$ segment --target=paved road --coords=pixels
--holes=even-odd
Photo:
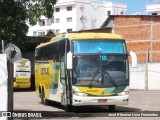
[[[56,115],[55,119],[59,118],[60,119],[67,119],[65,118],[72,119],[77,119],[81,118],[89,120],[90,119],[106,119],[106,117],[107,117],[110,112],[108,109],[108,107],[78,107],[78,110],[74,111],[76,112],[68,113],[64,112],[63,107],[59,104],[52,102],[51,102],[49,106],[45,106],[40,103],[40,99],[37,97],[35,92],[25,91],[15,91],[14,94],[14,110],[17,111],[51,111],[50,115],[51,114],[52,116]],[[130,97],[129,104],[124,106],[117,106],[115,112],[118,113],[122,114],[129,113],[129,116],[131,112],[140,113],[144,111],[160,111],[160,95],[160,91],[131,91],[130,93]],[[160,117],[159,118],[153,117],[137,117],[140,119],[149,120],[153,119],[157,120],[160,119]],[[124,117],[120,116],[122,117],[109,117],[110,119],[119,120],[124,119],[128,120],[128,117]],[[133,120],[134,119],[137,118],[132,116]],[[59,115],[62,116],[64,117],[59,117]],[[159,113],[160,116],[160,112]]]

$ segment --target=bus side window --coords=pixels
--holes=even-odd
[[[65,78],[66,80],[65,71],[65,67],[64,62],[61,62],[60,67],[60,80],[63,85],[65,84]]]
[[[55,45],[53,44],[51,44],[50,51],[50,56],[53,61],[55,61]]]
[[[59,62],[59,52],[60,48],[59,50],[59,44],[57,42],[55,49],[55,58],[56,62]]]
[[[40,55],[39,56],[39,60],[42,60],[43,57],[42,48],[39,49]]]
[[[63,41],[60,41],[59,52],[59,57],[60,59],[64,59],[65,51],[65,40],[61,40]]]
[[[37,61],[39,56],[38,49],[35,49],[35,58]]]

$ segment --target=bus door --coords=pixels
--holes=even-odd
[[[60,66],[60,77],[62,85],[62,91],[61,100],[61,104],[64,105],[66,111],[68,111],[70,107],[72,104],[72,82],[71,78],[72,80],[71,75],[72,77],[71,72],[71,70],[67,69],[66,65],[67,63],[67,54],[69,51],[69,47],[70,49],[69,45],[69,41],[67,38],[65,41],[65,50],[64,59],[61,61]]]

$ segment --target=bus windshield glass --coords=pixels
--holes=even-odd
[[[77,44],[77,45],[74,44],[75,49],[74,47],[73,66],[73,85],[78,86],[99,87],[104,87],[108,86],[115,87],[122,85],[127,85],[129,84],[128,73],[128,58],[125,52],[124,42],[122,45],[122,41],[118,41],[119,46],[118,44],[116,47],[116,41],[113,42],[115,43],[108,42],[110,44],[108,48],[110,47],[110,50],[106,50],[107,44],[107,42],[101,41],[103,42],[103,45],[100,45],[102,43],[98,42],[97,44],[99,44],[99,46],[95,44],[95,45],[91,46],[92,42],[87,42],[86,45],[88,44],[88,45],[90,44],[91,45],[87,47],[88,49],[82,48],[80,41],[79,43],[73,42]],[[98,48],[102,51],[100,52],[96,50],[94,50]],[[79,50],[77,47],[78,43],[79,45]],[[84,40],[83,42],[83,46],[85,44]],[[92,50],[89,48],[93,48]],[[115,48],[116,50],[113,49]]]
[[[124,40],[90,40],[86,41],[88,40],[84,41],[85,40],[79,41],[78,40],[73,42],[74,46],[74,54],[89,53],[125,53],[126,51],[125,52]]]
[[[73,83],[74,85],[83,86],[112,86],[116,87],[120,85],[127,85],[129,84],[128,77],[128,69],[127,57],[123,55],[116,56],[112,55],[76,55],[78,56],[74,56],[73,60],[74,60],[73,79]],[[107,60],[105,59],[106,57],[107,59]]]

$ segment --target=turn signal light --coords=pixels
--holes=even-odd
[[[15,78],[14,76],[13,81],[16,81],[16,77]]]

